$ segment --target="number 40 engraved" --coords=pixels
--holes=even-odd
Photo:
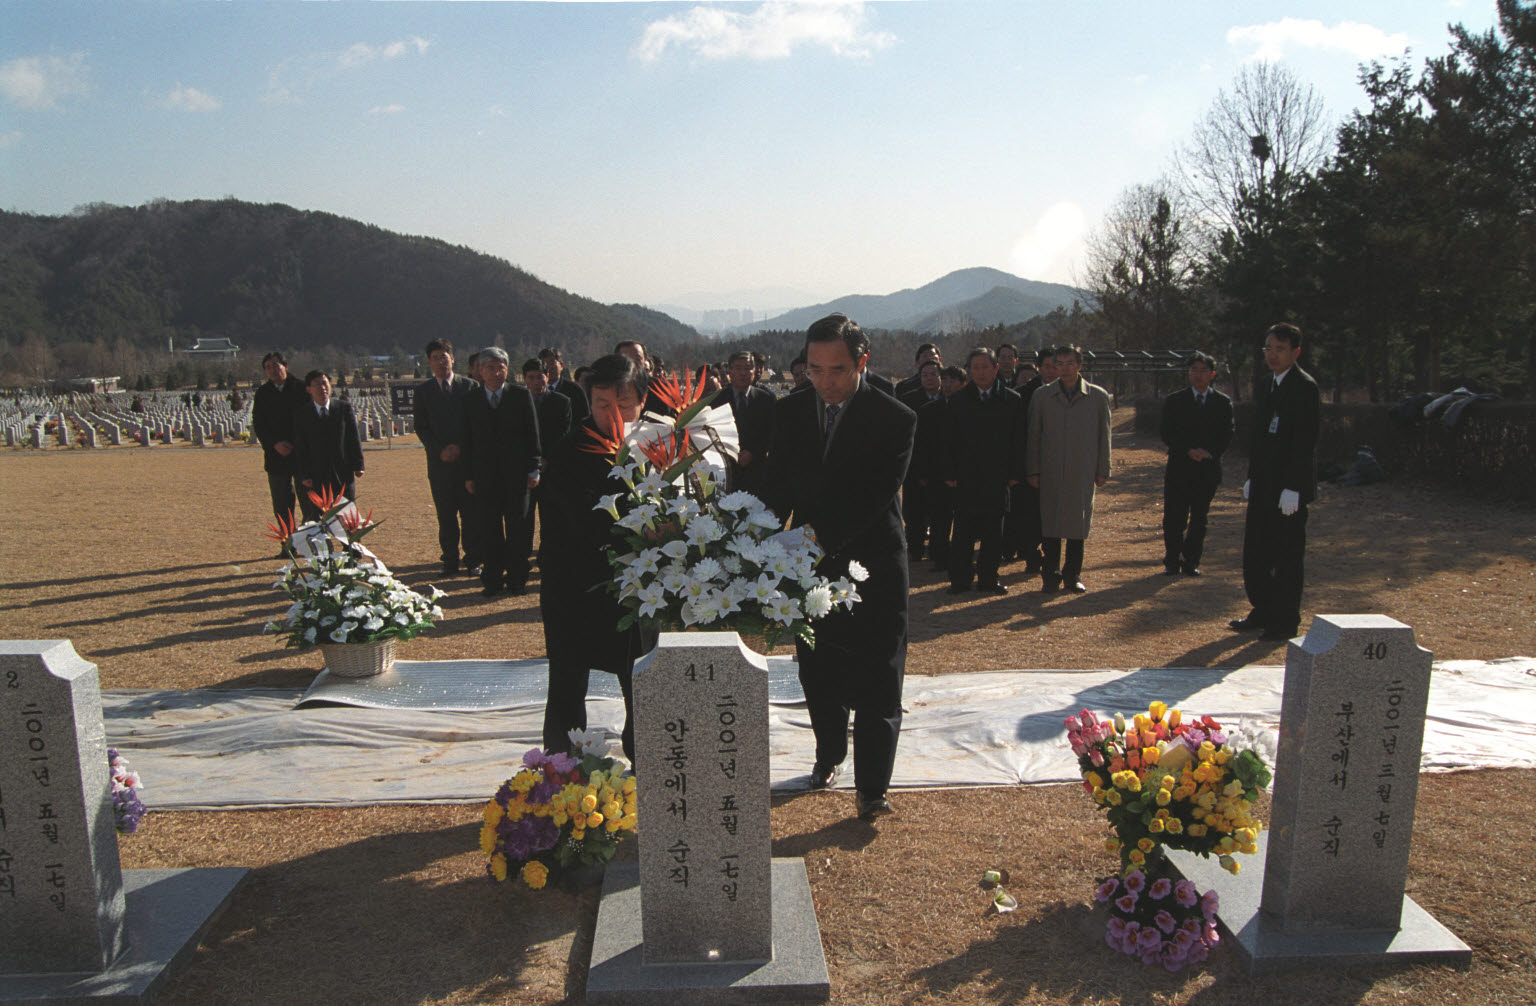
[[[1378,642],[1367,644],[1364,648],[1362,655],[1366,660],[1380,660],[1386,658],[1388,650],[1386,641],[1378,641]]]

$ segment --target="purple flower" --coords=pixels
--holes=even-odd
[[[1174,932],[1176,926],[1176,922],[1172,915],[1164,909],[1157,913],[1153,920],[1158,929],[1166,934],[1170,934]]]
[[[580,766],[581,760],[568,753],[562,752],[553,755],[548,759],[547,764],[553,771],[562,775],[567,774]]]
[[[1166,898],[1172,890],[1173,884],[1169,878],[1163,877],[1159,877],[1151,886],[1148,892],[1151,898],[1155,900],[1160,900]]]
[[[1221,941],[1215,924],[1207,924],[1203,933],[1203,941],[1206,946],[1213,947],[1219,945]]]
[[[1187,951],[1172,944],[1165,944],[1161,951],[1161,963],[1168,972],[1175,973],[1187,965]]]
[[[535,854],[553,848],[559,838],[559,828],[548,818],[525,816],[513,825],[506,835],[505,848],[509,859],[527,860]]]
[[[1133,912],[1137,903],[1138,897],[1135,893],[1128,893],[1115,900],[1115,906],[1123,913],[1128,915]]]
[[[563,790],[563,784],[554,781],[546,780],[535,784],[529,791],[527,798],[527,803],[535,805],[547,804],[552,798]]]
[[[1193,907],[1199,899],[1199,893],[1195,884],[1188,880],[1181,880],[1175,886],[1174,895],[1179,904],[1185,907]]]
[[[1101,903],[1109,901],[1114,895],[1118,887],[1118,880],[1115,878],[1110,878],[1099,885],[1096,894],[1096,900]]]
[[[525,753],[522,760],[523,765],[527,768],[532,769],[538,769],[546,761],[546,754],[541,748],[532,748]]]
[[[1133,893],[1138,893],[1145,887],[1145,874],[1139,870],[1133,870],[1125,875],[1123,882],[1127,890]]]
[[[1172,934],[1172,940],[1171,945],[1175,945],[1187,952],[1188,948],[1196,942],[1196,937],[1190,933],[1187,929],[1181,927]]]
[[[1141,929],[1138,933],[1136,939],[1138,950],[1148,950],[1161,948],[1162,941],[1161,936],[1156,928],[1149,926]]]
[[[510,784],[510,780],[503,783],[498,789],[494,797],[495,801],[505,809],[512,798],[512,790]]]
[[[1213,889],[1204,893],[1201,898],[1201,909],[1203,914],[1207,920],[1213,919],[1217,914],[1219,906],[1219,899],[1216,891]]]

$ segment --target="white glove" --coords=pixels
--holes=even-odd
[[[1294,515],[1298,511],[1300,501],[1298,492],[1294,490],[1283,490],[1279,498],[1279,508],[1283,515],[1288,516]]]
[[[1249,500],[1251,488],[1251,480],[1246,480],[1243,485],[1241,490],[1242,498],[1245,502]]]

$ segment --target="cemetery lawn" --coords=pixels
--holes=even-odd
[[[1098,845],[1105,833],[1082,790],[1067,786],[894,793],[899,814],[872,827],[850,819],[852,797],[839,791],[774,800],[774,854],[806,859],[837,1002],[1095,1004],[1536,1002],[1530,821],[1536,818],[1536,772],[1485,771],[1423,776],[1407,892],[1475,949],[1472,968],[1369,969],[1249,980],[1228,952],[1192,974],[1171,977],[1109,951],[1091,909],[1092,882],[1113,864]],[[121,840],[124,867],[251,866],[254,876],[161,1003],[579,1003],[597,898],[490,884],[477,849],[478,805],[151,814],[140,834]],[[304,687],[321,667],[318,654],[287,651],[260,627],[286,607],[273,589],[277,547],[259,535],[271,514],[256,448],[179,446],[0,452],[0,501],[10,522],[0,560],[0,599],[8,639],[69,638],[108,688]],[[1226,630],[1226,620],[1246,614],[1238,569],[1243,516],[1236,459],[1213,509],[1203,578],[1161,576],[1161,445],[1130,432],[1128,409],[1117,414],[1114,479],[1101,491],[1079,596],[1039,595],[1015,562],[1003,571],[1009,596],[952,598],[928,561],[913,563],[911,674],[1014,669],[1281,664],[1285,650]],[[1536,512],[1426,488],[1392,485],[1324,490],[1310,517],[1305,612],[1386,613],[1415,627],[1418,642],[1443,660],[1536,655]],[[385,522],[368,542],[406,582],[449,589],[443,624],[402,649],[404,659],[542,656],[536,595],[482,599],[476,580],[441,578],[421,449],[409,438],[368,448],[360,503]],[[1009,868],[1019,911],[996,916],[976,881],[987,868]]]

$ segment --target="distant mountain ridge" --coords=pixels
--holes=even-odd
[[[851,295],[816,305],[801,308],[732,329],[733,334],[743,335],[766,330],[800,330],[830,313],[842,312],[865,328],[915,331],[945,334],[1003,324],[1017,324],[1060,308],[1070,308],[1074,301],[1083,299],[1082,291],[1066,285],[1025,279],[990,267],[975,267],[955,271],[919,288],[903,290],[883,295]]]

